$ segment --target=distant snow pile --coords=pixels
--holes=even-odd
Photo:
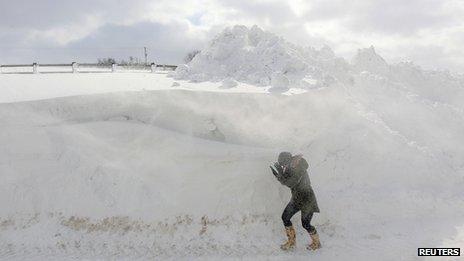
[[[346,62],[340,58],[336,58],[333,52],[329,47],[325,46],[318,50],[311,47],[300,47],[286,41],[282,38],[263,30],[256,26],[250,27],[237,25],[226,29],[212,40],[209,46],[196,55],[189,64],[179,66],[174,74],[174,78],[191,80],[195,82],[208,81],[225,81],[222,86],[233,87],[232,80],[238,81],[260,86],[271,86],[276,90],[286,90],[289,86],[310,88],[319,87],[333,81],[333,77],[323,68],[337,66],[346,67]]]
[[[402,62],[389,65],[380,55],[376,53],[373,46],[369,48],[359,49],[349,65],[348,78],[352,79],[356,79],[356,86],[369,86],[376,89],[380,86],[388,86],[391,88],[399,88],[407,92],[410,97],[414,96],[418,96],[432,103],[443,103],[464,109],[461,102],[464,97],[464,79],[461,75],[453,74],[448,71],[437,71],[425,70],[416,65],[412,62]]]
[[[239,82],[260,86],[272,86],[268,91],[284,92],[291,87],[306,89],[315,89],[339,83],[345,86],[373,86],[390,85],[404,89],[415,95],[420,95],[435,102],[443,102],[462,107],[460,102],[463,97],[464,78],[447,72],[424,70],[410,62],[406,62],[390,65],[372,47],[359,50],[350,63],[340,57],[335,56],[334,52],[327,46],[317,49],[313,47],[302,47],[291,43],[269,32],[264,31],[256,26],[250,28],[240,25],[225,29],[212,40],[208,46],[199,53],[187,64],[181,64],[172,75],[175,79],[197,82],[209,81],[221,83],[220,88],[227,89],[236,87]]]

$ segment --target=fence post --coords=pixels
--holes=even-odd
[[[78,65],[79,67],[78,63],[74,62],[73,61],[71,65],[72,67],[72,73],[78,73]]]
[[[33,74],[37,74],[38,73],[38,69],[39,65],[37,63],[33,63],[32,67],[33,65]]]
[[[163,71],[166,71],[166,65],[163,65]]]
[[[154,73],[155,73],[156,69],[156,64],[155,63],[151,63],[151,72]]]
[[[117,65],[118,64],[114,63],[112,65],[112,71],[113,73],[116,72]]]

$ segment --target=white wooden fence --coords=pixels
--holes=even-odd
[[[87,73],[130,72],[151,72],[153,73],[160,70],[165,71],[174,70],[178,67],[174,65],[157,64],[153,63],[149,64],[115,64],[79,63],[74,62],[70,64],[40,64],[36,63],[30,64],[20,64],[0,65],[0,74],[27,74],[50,73]]]

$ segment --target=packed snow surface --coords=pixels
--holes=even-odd
[[[464,90],[462,78],[446,72],[425,71],[410,63],[390,65],[371,48],[360,50],[350,63],[338,58],[326,47],[320,50],[295,46],[256,27],[248,28],[239,26],[226,30],[188,64],[179,67],[175,74],[120,74],[0,75],[0,260],[89,260],[216,259],[223,258],[257,260],[417,260],[417,247],[464,247],[464,240],[464,121]],[[310,176],[321,210],[313,219],[324,247],[314,253],[305,250],[310,238],[300,225],[298,213],[293,219],[297,232],[297,249],[286,254],[278,248],[285,238],[280,216],[291,194],[275,180],[268,167],[282,150],[304,154],[310,165]]]

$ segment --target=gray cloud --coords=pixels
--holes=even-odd
[[[5,0],[1,0],[0,7],[0,25],[12,28],[48,29],[78,22],[89,16],[100,16],[107,21],[116,21],[121,20],[142,11],[145,4],[151,2],[148,0],[133,0],[129,1],[117,0],[81,0],[77,1],[71,0],[64,0],[60,1],[52,0],[42,0],[38,1],[24,0],[17,0],[11,1]]]
[[[355,30],[365,30],[385,32],[391,34],[399,33],[402,34],[413,34],[420,30],[450,25],[457,21],[456,18],[451,16],[443,10],[445,6],[445,1],[429,0],[411,0],[407,1],[399,0],[381,0],[367,4],[361,8],[360,15],[352,17],[352,25]]]
[[[239,16],[243,16],[252,18],[258,20],[266,21],[274,25],[279,24],[291,22],[295,23],[297,19],[294,13],[286,1],[260,1],[238,0],[220,0],[219,2],[223,4],[227,8],[233,8]]]
[[[163,24],[150,22],[142,22],[135,24],[126,26],[122,25],[107,25],[101,28],[87,37],[68,45],[69,48],[79,49],[84,50],[80,53],[88,52],[86,56],[90,59],[92,57],[106,57],[110,56],[119,59],[124,59],[130,56],[138,57],[142,57],[142,47],[147,47],[149,51],[149,57],[151,61],[166,63],[177,63],[181,62],[184,55],[192,50],[202,48],[203,41],[197,38],[189,37],[188,30],[188,24],[176,23]]]
[[[86,37],[63,46],[50,45],[42,42],[35,42],[34,47],[22,47],[11,49],[4,53],[0,47],[0,55],[4,63],[29,63],[34,61],[49,62],[68,62],[72,61],[85,62],[94,62],[99,58],[111,57],[119,60],[126,59],[131,56],[136,58],[143,59],[143,47],[148,47],[149,60],[159,63],[181,63],[185,54],[195,49],[201,49],[204,43],[202,40],[194,37],[189,37],[187,24],[177,23],[162,24],[151,22],[142,22],[131,25],[120,25],[110,24],[103,26]],[[20,40],[17,34],[11,41],[14,42]]]
[[[410,34],[422,29],[449,25],[458,22],[461,17],[452,16],[444,10],[446,5],[446,1],[440,0],[387,0],[365,1],[353,1],[349,3],[342,0],[316,0],[311,2],[311,9],[305,14],[308,21],[321,20],[338,20],[343,22],[349,28],[355,31],[365,31],[378,32],[392,34]]]

